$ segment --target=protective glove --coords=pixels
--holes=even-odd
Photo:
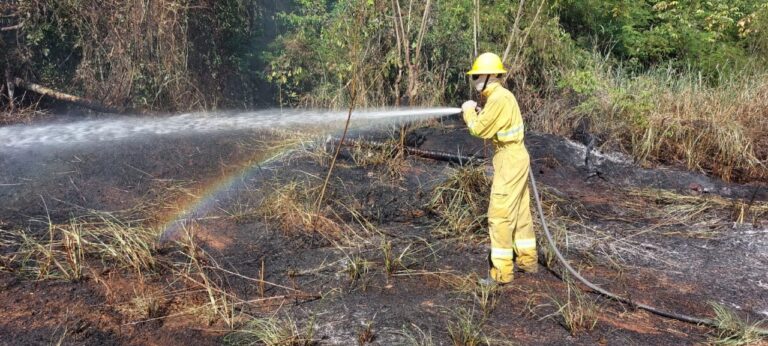
[[[461,107],[461,108],[463,112],[467,112],[469,110],[473,110],[477,108],[477,102],[473,101],[474,100],[471,100],[464,102]]]

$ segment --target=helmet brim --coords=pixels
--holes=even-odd
[[[507,73],[507,70],[501,69],[497,69],[493,70],[472,70],[466,73],[468,75],[483,75],[487,74],[490,75]]]

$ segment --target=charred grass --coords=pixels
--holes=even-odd
[[[588,196],[587,201],[570,197],[553,187],[542,187],[542,201],[546,220],[558,247],[566,256],[570,253],[582,255],[582,260],[590,261],[598,259],[612,268],[623,271],[623,265],[639,258],[673,267],[679,265],[640,239],[647,237],[663,236],[704,239],[718,238],[736,227],[761,227],[768,216],[768,202],[731,198],[709,193],[686,193],[650,188],[624,188],[612,190],[611,195],[627,196],[619,199],[602,196]],[[546,264],[551,268],[555,261],[549,244],[540,242]],[[536,216],[535,224],[540,223]]]

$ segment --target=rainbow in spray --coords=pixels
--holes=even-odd
[[[178,232],[192,222],[207,217],[221,201],[241,193],[246,183],[250,180],[255,179],[258,172],[291,152],[291,148],[283,146],[281,150],[257,153],[263,160],[254,160],[255,164],[247,165],[243,168],[231,174],[222,177],[206,185],[196,197],[190,200],[169,217],[162,227],[163,231],[161,241],[166,241],[174,238]],[[392,111],[381,110],[352,113],[354,131],[359,131],[382,125],[433,118],[453,114],[460,112],[458,108],[433,108],[431,109],[400,109]],[[308,125],[315,125],[320,124],[324,130],[339,131],[347,114],[336,112],[327,112],[313,113],[306,111],[292,113],[281,119],[268,119],[263,116],[258,117],[262,126],[269,124],[269,129],[302,127],[309,129]],[[234,129],[241,129],[244,127],[230,127]],[[314,131],[319,130],[316,125]]]
[[[179,231],[185,229],[190,223],[204,218],[212,211],[216,208],[217,204],[229,197],[242,193],[245,185],[250,179],[255,179],[258,172],[286,155],[290,154],[291,149],[287,148],[274,153],[268,157],[251,165],[247,165],[231,174],[219,178],[206,185],[198,194],[198,196],[188,201],[174,213],[172,213],[165,223],[160,226],[162,231],[160,241],[163,242],[175,239]]]

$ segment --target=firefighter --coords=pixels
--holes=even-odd
[[[513,281],[515,263],[520,271],[533,273],[538,271],[536,239],[532,226],[532,215],[530,209],[528,178],[530,167],[529,155],[524,145],[524,124],[518,104],[514,95],[501,84],[501,77],[507,73],[498,55],[491,53],[484,53],[476,58],[471,69],[468,73],[485,103],[481,111],[475,101],[467,101],[462,105],[463,117],[472,135],[491,140],[494,146],[493,165],[494,172],[488,214],[488,219],[491,247],[489,258],[489,278],[481,282],[504,284]]]

